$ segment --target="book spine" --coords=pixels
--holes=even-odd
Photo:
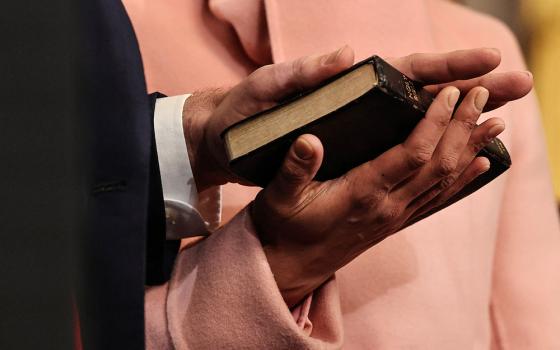
[[[433,96],[426,90],[422,87],[421,83],[414,81],[382,59],[378,56],[373,56],[372,61],[378,77],[378,87],[387,94],[403,102],[424,113],[425,113],[433,100]]]
[[[512,163],[511,158],[505,146],[501,140],[497,138],[495,138],[484,148],[479,152],[478,156],[483,156],[489,158],[490,162],[495,161],[499,163],[506,168],[510,167]]]

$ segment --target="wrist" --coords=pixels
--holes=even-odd
[[[321,247],[309,242],[294,242],[285,239],[287,235],[294,234],[290,229],[289,224],[276,213],[275,206],[270,206],[264,198],[266,193],[262,190],[248,208],[252,224],[259,239],[278,288],[286,304],[290,307],[295,305],[324,282],[334,273],[321,260],[325,254],[321,254]]]
[[[271,217],[270,210],[263,209],[262,205],[259,205],[259,195],[257,200],[250,205],[250,214],[253,225],[279,289],[287,305],[291,307],[295,305],[332,276],[336,270],[330,263],[321,245],[288,242],[283,237],[282,232],[278,232],[278,228],[284,225]]]
[[[313,262],[306,250],[284,247],[269,244],[262,247],[268,262],[282,296],[288,306],[291,307],[295,305],[320,286],[335,273],[322,264],[318,261]]]
[[[206,132],[208,120],[215,106],[211,105],[207,98],[199,96],[205,93],[195,93],[184,104],[182,119],[183,123],[183,130],[189,158],[194,178],[198,191],[202,191],[210,187],[222,184],[216,178],[217,169],[208,145]]]

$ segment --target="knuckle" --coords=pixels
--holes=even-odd
[[[442,110],[439,114],[438,118],[432,121],[435,124],[438,129],[443,130],[447,128],[450,122],[450,118],[449,118],[451,110],[451,109],[446,107],[446,109]]]
[[[380,209],[377,215],[377,220],[381,223],[388,223],[393,222],[397,220],[402,216],[403,210],[401,206],[399,205],[390,205]]]
[[[407,159],[409,167],[411,170],[417,169],[425,165],[431,160],[433,149],[432,145],[427,143],[423,143],[415,146],[412,151],[407,152]]]
[[[442,192],[441,185],[442,184],[439,185],[434,187],[428,191],[423,199],[423,204],[432,201]]]
[[[451,156],[442,156],[438,161],[435,167],[435,173],[438,175],[442,177],[446,177],[452,174],[455,169],[457,165],[457,160],[455,157]]]
[[[445,190],[449,188],[456,182],[457,178],[458,177],[454,175],[450,175],[445,177],[440,181],[439,186],[438,185],[440,191],[443,190]]]
[[[299,183],[305,180],[308,176],[307,171],[294,161],[288,161],[283,166],[280,171],[281,176],[284,181],[290,184],[294,184]]]
[[[292,63],[292,75],[293,83],[295,86],[293,87],[300,90],[303,86],[302,79],[304,75],[304,70],[303,72],[305,58],[301,58],[294,60]]]
[[[360,212],[369,211],[379,206],[379,204],[383,202],[387,195],[387,192],[383,190],[376,190],[364,195],[357,196],[353,198],[353,210]]]
[[[472,119],[468,118],[470,119],[461,120],[459,123],[459,124],[464,130],[470,134],[476,127],[477,125],[476,120]]]
[[[295,75],[301,74],[303,66],[304,60],[304,59],[302,56],[301,58],[295,59],[292,63],[292,73]]]

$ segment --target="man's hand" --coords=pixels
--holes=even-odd
[[[259,68],[240,83],[227,92],[219,90],[210,91],[194,94],[186,102],[183,114],[183,120],[185,135],[190,151],[190,158],[197,187],[200,191],[212,186],[220,185],[230,182],[235,182],[249,185],[229,171],[224,146],[220,135],[225,128],[254,114],[273,106],[283,99],[290,95],[313,87],[332,76],[351,66],[354,60],[354,52],[347,46],[329,54],[304,57],[291,62],[270,65]]]
[[[265,66],[257,70],[229,91],[217,90],[196,93],[188,99],[184,109],[183,120],[186,140],[189,146],[189,156],[199,191],[229,182],[244,182],[228,170],[226,157],[220,134],[225,128],[256,113],[273,106],[281,100],[297,92],[311,88],[328,78],[351,66],[354,60],[353,50],[346,46],[330,54],[305,57],[289,62]],[[411,78],[428,84],[426,88],[435,93],[450,85],[458,87],[463,97],[471,89],[476,86],[482,86],[489,90],[490,97],[485,110],[490,110],[525,95],[532,88],[532,79],[529,72],[512,72],[487,74],[500,64],[500,53],[493,49],[474,49],[441,54],[416,54],[400,58],[387,60],[393,65]]]

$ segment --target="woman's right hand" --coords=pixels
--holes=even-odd
[[[337,270],[369,248],[402,229],[407,221],[448,199],[489,168],[489,160],[476,156],[479,150],[505,129],[504,122],[493,117],[477,127],[477,121],[488,100],[489,91],[482,87],[474,87],[466,95],[453,115],[460,93],[458,89],[450,86],[441,90],[425,115],[405,142],[394,147],[378,157],[350,171],[342,177],[324,182],[312,181],[322,162],[323,149],[319,139],[312,135],[303,135],[294,142],[274,180],[260,193],[252,204],[251,215],[278,285],[288,305],[292,306],[324,282]]]

